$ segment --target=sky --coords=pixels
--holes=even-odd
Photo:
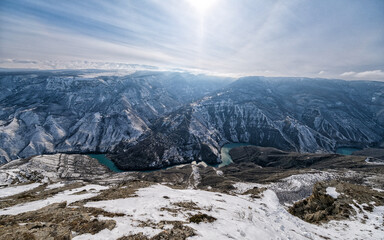
[[[67,0],[63,1],[51,0],[0,0],[0,68],[69,69],[93,68],[112,69],[125,69],[131,64],[142,64],[156,66],[165,69],[181,69],[218,75],[239,76],[255,75],[268,76],[290,76],[353,79],[384,80],[384,0],[255,0]]]

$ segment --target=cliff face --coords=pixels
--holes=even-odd
[[[335,80],[271,78],[252,77],[241,79],[222,89],[159,119],[151,128],[150,134],[143,134],[136,145],[122,143],[115,148],[117,155],[111,156],[121,168],[134,169],[143,162],[150,163],[155,168],[196,160],[203,160],[211,163],[218,159],[221,145],[227,142],[245,142],[257,145],[274,147],[284,150],[303,152],[333,152],[338,145],[366,146],[378,143],[382,140],[384,129],[383,115],[384,103],[384,84],[378,82],[366,83]],[[171,149],[171,155],[163,153]],[[202,156],[203,152],[210,157]]]
[[[211,77],[207,79],[201,76],[180,73],[138,72],[122,77],[106,77],[86,78],[82,77],[83,71],[65,72],[11,73],[3,73],[0,78],[0,164],[21,157],[26,157],[38,154],[60,152],[88,152],[92,151],[103,152],[111,151],[113,147],[122,141],[133,142],[147,130],[153,121],[164,114],[169,113],[219,87],[217,81],[228,81],[224,79]]]
[[[210,77],[185,73],[159,72],[138,72],[123,76],[116,76],[85,78],[82,71],[67,72],[6,73],[0,74],[0,159],[2,163],[21,157],[25,157],[45,153],[68,152],[108,152],[119,167],[126,169],[136,169],[159,168],[175,164],[194,161],[219,162],[220,147],[227,142],[244,142],[298,152],[333,152],[338,145],[363,147],[383,142],[384,130],[384,84],[380,82],[352,82],[337,80],[290,78],[275,78],[253,77],[242,78],[230,83],[230,79]]]

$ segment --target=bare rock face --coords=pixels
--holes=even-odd
[[[332,220],[338,220],[347,219],[351,216],[356,214],[357,212],[372,211],[374,205],[380,205],[384,204],[384,193],[373,190],[370,187],[343,182],[332,181],[330,182],[320,182],[314,185],[312,195],[302,201],[296,202],[293,206],[288,209],[290,213],[310,223],[317,223],[326,222]],[[326,192],[328,188],[334,188],[337,192],[338,196],[333,196]]]
[[[13,161],[0,167],[0,185],[6,185],[18,183],[41,181],[45,181],[70,180],[74,179],[81,180],[95,180],[104,178],[112,172],[105,166],[101,164],[96,160],[86,155],[72,154],[55,154],[53,155],[41,155],[30,158]]]
[[[195,161],[202,157],[201,151],[205,146],[207,157],[201,160],[212,163],[219,162],[220,147],[224,144],[230,142],[242,142],[267,147],[273,147],[286,151],[318,153],[333,153],[338,146],[353,146],[362,148],[367,146],[376,145],[382,141],[384,132],[384,123],[383,119],[384,98],[379,96],[384,96],[384,84],[376,82],[370,85],[359,82],[350,82],[338,80],[291,78],[278,78],[246,77],[238,80],[226,87],[204,97],[158,119],[151,127],[150,133],[145,133],[134,143],[122,143],[116,146],[111,156],[118,165],[128,169],[135,169],[140,162],[146,162],[152,158],[152,167],[161,167],[179,163]],[[172,156],[165,152],[172,148]]]
[[[204,161],[211,164],[220,163],[219,153],[220,145],[219,146],[220,137],[214,131],[210,134],[207,134],[210,130],[203,125],[198,125],[197,120],[192,117],[192,109],[189,107],[188,112],[178,111],[170,115],[155,122],[152,126],[153,131],[140,137],[136,145],[127,144],[123,142],[116,147],[113,153],[109,155],[119,168],[129,170],[157,169],[183,163],[190,163],[194,161]],[[204,134],[196,136],[199,131],[204,131]]]

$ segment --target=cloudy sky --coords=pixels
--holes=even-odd
[[[384,0],[291,0],[287,1],[267,0],[114,0],[107,1],[95,0],[43,0],[26,1],[12,0],[0,0],[0,68],[34,68],[45,69],[78,68],[119,68],[128,63],[153,65],[166,68],[177,68],[199,70],[206,72],[232,75],[297,76],[351,79],[363,79],[384,80]]]

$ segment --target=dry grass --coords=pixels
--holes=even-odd
[[[196,223],[198,224],[202,222],[209,223],[216,221],[217,219],[213,217],[206,214],[198,213],[200,214],[196,214],[190,217],[189,220],[192,223]]]
[[[15,195],[4,198],[0,202],[0,209],[7,208],[15,205],[33,201],[42,200],[46,199],[60,192],[67,190],[78,188],[84,185],[83,183],[77,182],[75,183],[69,184],[62,187],[57,188],[53,189],[46,189],[47,185],[48,184],[44,184],[34,189]]]
[[[72,232],[76,232],[78,234],[83,234],[87,233],[94,234],[104,229],[113,229],[116,224],[114,220],[99,220],[95,217],[102,215],[108,217],[124,216],[124,214],[117,214],[104,211],[100,209],[94,208],[81,207],[75,208],[67,207],[65,202],[61,203],[55,203],[36,211],[27,212],[16,215],[6,215],[0,217],[0,239],[72,239]]]

